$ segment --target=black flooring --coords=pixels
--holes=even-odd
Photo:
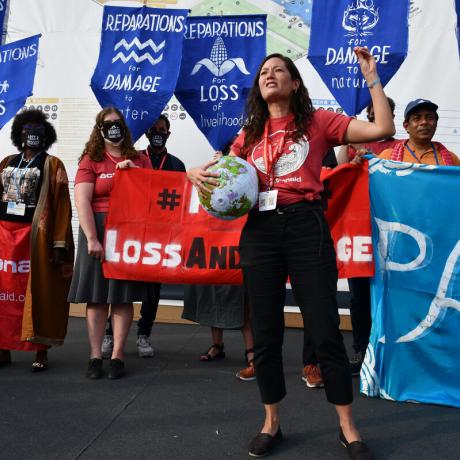
[[[32,353],[13,352],[14,365],[0,369],[0,459],[68,460],[77,459],[246,459],[246,444],[261,426],[263,414],[255,382],[239,382],[233,374],[243,365],[243,342],[239,331],[225,331],[226,359],[210,363],[200,363],[197,358],[210,344],[210,329],[197,326],[155,324],[152,340],[156,351],[155,358],[143,359],[136,356],[135,327],[131,330],[126,359],[127,377],[117,381],[108,380],[90,381],[84,377],[88,356],[88,346],[84,319],[72,318],[69,325],[69,333],[65,346],[50,351],[50,368],[45,372],[35,375],[30,372]],[[355,395],[354,414],[363,435],[379,459],[407,460],[460,459],[460,409],[439,406],[397,403],[361,397],[358,393],[358,380],[354,379]],[[300,378],[302,335],[301,330],[286,330],[284,356],[288,394],[282,404],[282,424],[285,440],[273,455],[272,459],[347,459],[346,451],[338,442],[337,420],[334,409],[326,400],[323,390],[307,390]],[[346,344],[350,348],[351,334],[345,333]]]

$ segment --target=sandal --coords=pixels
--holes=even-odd
[[[48,367],[48,361],[34,361],[32,364],[32,372],[40,372],[46,370]]]
[[[212,344],[207,351],[200,355],[200,361],[204,362],[213,361],[219,359],[225,358],[224,346],[223,342],[222,344]],[[219,351],[215,354],[214,355],[210,353],[213,348]]]
[[[35,360],[32,364],[32,372],[41,372],[47,369],[48,367],[47,350],[45,351],[37,352],[36,355]]]

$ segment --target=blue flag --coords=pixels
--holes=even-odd
[[[123,112],[135,142],[156,120],[173,94],[179,71],[188,10],[170,9],[111,7],[105,6],[104,9],[99,59],[91,80],[91,87],[101,107],[114,106]]]
[[[357,59],[353,50],[355,46],[367,47],[376,59],[380,78],[383,86],[394,76],[407,55],[408,39],[408,22],[409,0],[315,0],[313,5],[311,31],[308,58],[328,88],[347,114],[354,115],[362,111],[371,101],[369,90],[361,73]]]
[[[460,348],[459,343],[460,315],[460,201],[456,199],[460,180],[460,167],[450,167],[413,164],[374,159],[369,164],[371,205],[375,267],[376,274],[371,284],[372,314],[372,331],[361,374],[361,391],[367,395],[402,401],[412,400],[460,407]]]
[[[221,150],[238,132],[242,126],[244,119],[243,113],[247,95],[252,85],[254,77],[259,65],[266,53],[266,15],[253,15],[249,16],[188,17],[181,69],[175,95],[215,150]]]
[[[0,46],[0,129],[12,118],[13,118],[21,107],[23,107],[26,100],[32,93],[37,62],[40,35],[36,35],[31,37]]]
[[[8,0],[0,0],[0,28],[2,35],[2,44],[3,42],[3,35],[5,31],[5,24],[6,14],[8,6]]]

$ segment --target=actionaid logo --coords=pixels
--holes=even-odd
[[[100,179],[109,179],[114,177],[114,173],[101,173],[99,176]]]
[[[9,272],[14,274],[19,273],[30,273],[30,260],[23,260],[17,261],[2,259],[0,257],[0,272],[2,271],[7,273]]]

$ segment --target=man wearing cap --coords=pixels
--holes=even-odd
[[[438,106],[429,100],[423,99],[417,99],[410,102],[405,109],[403,126],[409,135],[409,139],[397,142],[393,147],[385,150],[379,155],[380,158],[406,162],[434,165],[455,166],[460,166],[460,160],[441,143],[432,141],[436,131],[437,123],[439,117],[437,113]]]

